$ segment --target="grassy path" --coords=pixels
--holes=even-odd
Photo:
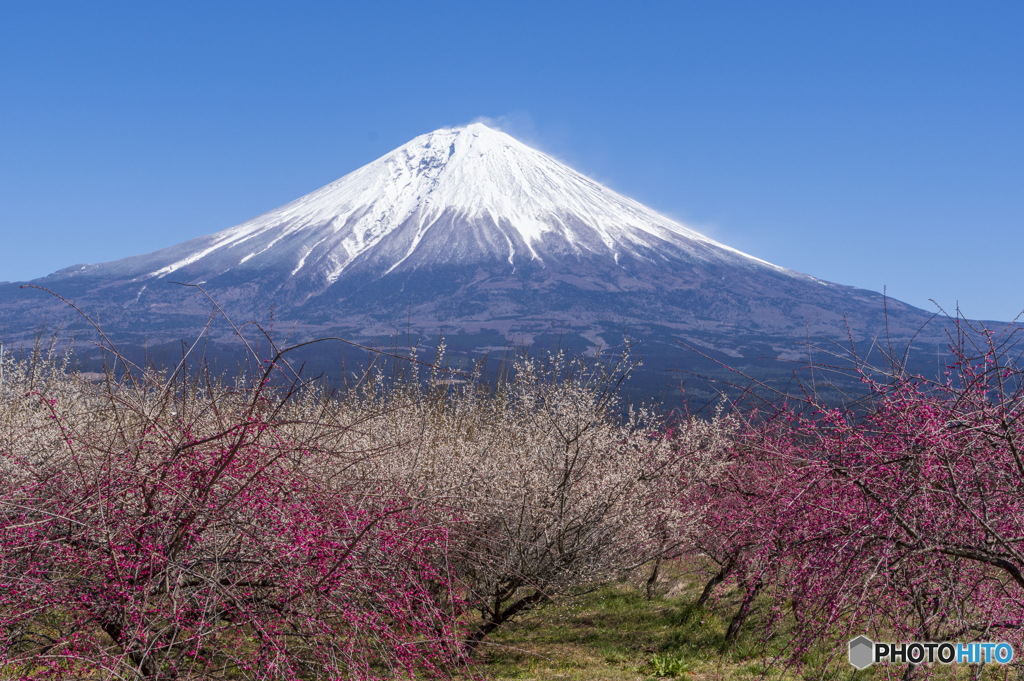
[[[725,596],[713,611],[692,606],[703,584],[691,583],[677,577],[667,596],[646,601],[642,589],[628,583],[608,586],[567,603],[550,605],[524,620],[496,633],[484,649],[479,670],[494,679],[634,680],[656,678],[685,678],[697,680],[719,678],[760,678],[764,670],[762,662],[754,654],[751,642],[743,638],[731,653],[723,655],[721,651],[727,623],[715,610],[727,615],[733,607],[732,598]]]

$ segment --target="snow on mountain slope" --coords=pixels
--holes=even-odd
[[[814,334],[837,339],[915,336],[929,315],[871,292],[825,282],[766,262],[716,242],[609,189],[499,131],[475,124],[426,134],[322,188],[240,225],[147,254],[101,264],[72,266],[32,283],[99,315],[106,328],[137,337],[172,339],[201,330],[210,318],[210,296],[237,320],[286,320],[293,332],[306,338],[336,332],[372,339],[401,327],[429,333],[458,330],[470,335],[493,331],[526,341],[552,331],[554,322],[591,343],[628,331],[643,335],[651,352],[673,358],[679,337],[736,355],[763,356],[789,351],[791,340]],[[0,320],[29,339],[43,316],[63,314],[63,302],[45,292],[0,284]],[[204,293],[174,284],[202,284]]]
[[[398,270],[443,264],[506,263],[511,272],[525,263],[546,268],[563,258],[597,258],[615,263],[625,256],[653,264],[677,259],[723,262],[770,270],[805,279],[811,278],[771,264],[714,241],[603,186],[508,135],[477,123],[462,128],[444,129],[421,136],[377,160],[316,191],[240,225],[157,252],[124,261],[137,281],[174,275],[188,281],[206,280],[227,273],[284,272],[321,290],[361,267],[379,277]]]

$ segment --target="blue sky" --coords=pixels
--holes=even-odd
[[[1024,3],[519,2],[510,3],[126,3],[0,3],[0,280],[26,280],[75,263],[105,261],[142,253],[231,226],[322,186],[422,133],[483,118],[627,195],[752,255],[825,279],[876,290],[930,310],[929,297],[976,318],[1010,319],[1024,307]]]

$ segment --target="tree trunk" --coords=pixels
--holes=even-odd
[[[709,599],[715,587],[727,578],[735,563],[735,557],[731,557],[721,568],[718,573],[711,578],[706,585],[700,597],[697,602],[697,606],[704,606]]]
[[[663,559],[663,553],[660,553],[655,560],[654,566],[651,574],[646,583],[646,598],[648,601],[652,600],[654,591],[659,574],[660,566]]]
[[[753,602],[763,585],[762,581],[759,578],[753,585],[748,588],[743,601],[730,623],[726,634],[725,641],[726,647],[730,647],[735,644],[744,623],[749,614]]]
[[[536,590],[531,594],[517,601],[509,607],[502,610],[497,610],[492,615],[491,619],[482,624],[478,629],[467,637],[466,644],[467,652],[472,653],[482,640],[491,632],[523,611],[528,610],[540,603],[550,600],[548,596],[540,590]]]
[[[111,619],[99,618],[98,621],[104,632],[127,653],[128,657],[142,677],[151,677],[156,675],[157,669],[150,656],[138,651],[127,649],[121,639],[123,631],[119,623]]]

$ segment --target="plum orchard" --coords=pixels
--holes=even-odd
[[[676,426],[667,437],[660,419],[648,409],[624,409],[615,391],[630,369],[628,353],[611,363],[553,354],[544,361],[519,356],[509,376],[489,386],[476,379],[441,391],[435,366],[426,391],[419,380],[406,380],[387,389],[381,381],[358,396],[359,409],[395,414],[358,447],[389,452],[361,466],[377,479],[395,481],[405,488],[418,490],[461,518],[451,534],[453,564],[469,604],[481,615],[468,637],[471,649],[501,624],[570,589],[596,585],[674,550],[681,537],[689,537],[702,509],[679,506],[682,494],[713,474],[728,440],[730,422],[693,420]],[[355,442],[337,447],[355,448]]]
[[[507,372],[490,384],[477,375],[452,380],[440,357],[421,377],[417,361],[399,362],[389,371],[368,372],[349,389],[333,395],[320,386],[280,378],[289,371],[284,352],[275,352],[254,380],[225,385],[200,372],[131,370],[94,385],[42,356],[5,366],[0,431],[0,668],[22,675],[76,678],[91,674],[117,678],[364,678],[451,673],[498,626],[565,591],[599,583],[664,553],[700,516],[678,504],[683,493],[712,472],[728,439],[725,422],[686,424],[666,439],[653,412],[621,410],[615,391],[631,365],[552,356],[545,363],[519,356]]]
[[[631,368],[630,360],[517,357],[492,380],[445,369],[442,351],[433,364],[406,358],[366,374],[338,393],[300,381],[276,347],[253,378],[226,384],[180,366],[164,373],[134,367],[91,384],[54,359],[5,360],[0,402],[0,667],[5,675],[62,678],[364,678],[447,675],[460,668],[496,628],[553,598],[601,583],[661,557],[696,551],[714,564],[700,601],[707,602],[722,583],[739,587],[741,597],[725,638],[734,642],[759,601],[771,604],[767,617],[756,618],[763,639],[786,630],[786,659],[799,662],[812,645],[839,652],[854,635],[867,634],[875,640],[1009,640],[1021,646],[1024,618],[1024,456],[1020,445],[1024,383],[1006,340],[964,333],[944,383],[908,376],[895,362],[887,375],[858,364],[867,396],[847,409],[831,409],[810,395],[787,406],[667,425],[651,410],[623,408],[616,390]]]
[[[451,578],[441,568],[447,543],[445,528],[426,522],[418,508],[397,488],[372,493],[328,473],[341,461],[315,444],[320,430],[297,421],[302,408],[262,388],[162,382],[155,374],[96,387],[63,373],[59,365],[39,362],[7,366],[2,427],[0,526],[0,660],[35,676],[80,677],[91,672],[118,677],[180,678],[216,672],[251,678],[370,676],[381,670],[437,669],[459,657]]]
[[[700,501],[709,509],[693,545],[718,565],[707,586],[706,597],[721,581],[732,580],[745,595],[729,627],[728,639],[735,639],[758,594],[771,594],[772,612],[760,634],[770,637],[790,614],[795,622],[790,653],[795,661],[814,643],[829,642],[824,649],[842,652],[846,640],[863,633],[887,640],[1010,640],[1020,647],[1024,628],[1024,423],[1024,376],[1014,363],[1013,344],[988,332],[961,334],[954,345],[956,360],[941,383],[905,374],[896,363],[884,379],[861,363],[857,369],[869,395],[848,409],[832,409],[809,397],[782,409],[749,411],[718,476],[694,491],[686,506]]]

